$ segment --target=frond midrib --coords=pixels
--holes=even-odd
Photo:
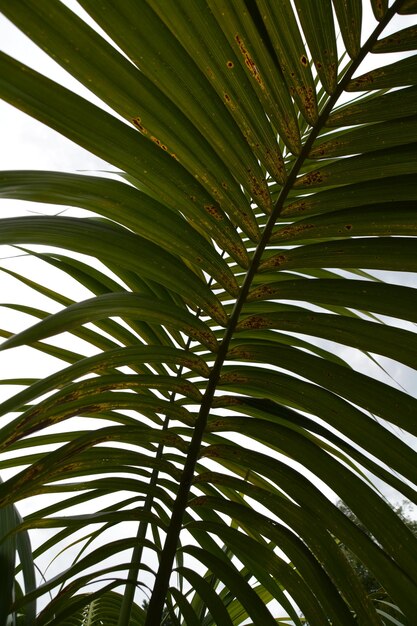
[[[360,49],[358,56],[350,65],[343,75],[335,90],[320,113],[316,125],[312,127],[299,155],[296,159],[280,192],[271,214],[265,226],[260,240],[254,253],[227,325],[212,368],[197,418],[187,457],[185,461],[182,477],[174,504],[171,519],[162,553],[151,599],[149,604],[145,626],[159,623],[163,608],[179,537],[182,527],[184,513],[187,507],[188,497],[205,430],[207,420],[217,388],[222,368],[242,310],[263,254],[269,242],[273,229],[296,179],[317,137],[325,125],[330,114],[352,77],[374,45],[380,35],[397,12],[405,0],[396,0]]]

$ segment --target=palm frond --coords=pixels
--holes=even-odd
[[[36,322],[16,334],[1,328],[1,351],[26,346],[60,359],[56,371],[45,376],[25,362],[19,375],[3,382],[22,387],[0,405],[0,470],[11,472],[0,486],[0,557],[4,559],[7,585],[2,589],[0,624],[83,625],[91,624],[204,626],[240,624],[381,625],[392,622],[388,608],[368,595],[341,545],[354,554],[382,585],[399,621],[411,625],[417,613],[417,539],[374,485],[387,485],[417,504],[416,398],[383,373],[391,363],[417,370],[415,275],[417,271],[416,173],[417,103],[415,24],[401,24],[393,34],[384,34],[399,16],[417,13],[415,1],[202,0],[80,1],[86,19],[60,2],[0,0],[2,13],[103,102],[102,108],[1,52],[0,59],[0,97],[109,163],[108,173],[64,173],[32,170],[0,172],[0,197],[77,208],[69,215],[14,217],[0,220],[0,243],[15,246],[30,260],[70,278],[87,297],[79,298],[60,286],[5,265],[1,272],[43,298],[43,304],[3,302],[4,310],[30,315]],[[335,505],[339,497],[362,523],[360,528]],[[31,511],[20,519],[16,507],[24,499]],[[405,272],[409,280],[404,286],[390,272]],[[42,537],[30,555],[28,538]],[[367,71],[369,56],[380,65]],[[34,562],[44,574],[35,577]]]

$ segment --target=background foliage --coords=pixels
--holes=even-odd
[[[376,578],[350,550],[343,545],[340,547],[355,571],[358,575],[368,595],[372,600],[380,609],[380,614],[384,615],[387,623],[401,622],[402,616],[398,608],[382,587]],[[417,535],[417,521],[410,513],[409,506],[405,501],[398,505],[392,507],[396,513],[408,527],[416,537]],[[339,501],[336,506],[365,532],[368,532],[365,528],[351,511],[346,506],[343,502]]]
[[[413,369],[416,365],[417,291],[378,271],[416,273],[417,74],[415,0],[273,0],[80,1],[81,17],[60,2],[0,0],[1,11],[107,106],[101,108],[1,52],[0,59],[0,96],[110,163],[108,174],[10,171],[0,173],[0,197],[81,208],[82,212],[1,219],[0,240],[71,277],[90,294],[80,303],[56,286],[3,269],[61,309],[53,314],[27,303],[2,305],[35,317],[35,324],[15,335],[2,328],[2,351],[28,345],[64,362],[54,374],[37,378],[36,359],[29,375],[3,381],[21,388],[1,405],[0,470],[14,470],[0,486],[0,556],[5,583],[0,590],[0,624],[218,625],[302,623],[301,612],[310,625],[413,624],[417,610],[417,538],[374,486],[376,479],[416,504],[417,465],[415,448],[417,400],[384,374],[385,358]],[[388,594],[395,619],[369,594],[357,570],[358,559]],[[364,353],[373,369],[359,369],[344,346]],[[71,349],[61,336],[65,332],[85,341],[86,351]],[[22,519],[17,507],[29,497],[33,510]],[[42,538],[33,550],[29,543],[35,529]],[[365,16],[372,10],[372,25],[365,30]]]

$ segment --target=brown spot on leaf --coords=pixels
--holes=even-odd
[[[268,324],[267,320],[263,317],[254,315],[247,318],[240,322],[237,327],[237,330],[253,330],[265,328]]]
[[[150,139],[157,145],[162,149],[165,151],[169,150],[168,149],[166,145],[162,143],[159,139],[154,136],[150,136]]]
[[[215,397],[212,402],[214,407],[223,407],[239,405],[244,403],[244,401],[240,398],[237,396],[233,396],[223,395],[221,396]]]
[[[273,257],[270,260],[271,264],[275,267],[279,267],[284,264],[287,260],[287,256],[285,255],[278,255]]]
[[[312,88],[298,87],[297,91],[302,102],[304,106],[307,119],[310,123],[314,123],[316,119],[317,115],[315,96],[315,94]]]
[[[301,201],[294,202],[289,205],[283,209],[282,214],[283,215],[290,215],[302,213],[306,211],[309,207],[309,205],[305,200],[301,200]]]
[[[205,210],[217,221],[221,221],[225,218],[224,217],[221,211],[216,206],[212,205],[204,205]]]
[[[226,64],[229,69],[232,69],[234,66],[234,64],[230,59]]]
[[[357,78],[353,79],[351,84],[356,87],[365,87],[372,84],[374,82],[374,78],[373,74],[370,72],[368,73],[363,75]]]
[[[252,172],[249,168],[247,171],[249,180],[251,193],[256,198],[262,199],[263,208],[268,212],[270,212],[272,207],[272,203],[270,195],[268,189],[264,184],[264,179],[258,179]]]
[[[305,67],[309,66],[308,65],[308,61],[306,56],[304,55],[302,55],[301,60],[300,58],[301,64]]]
[[[248,377],[243,375],[239,373],[231,372],[227,372],[229,373],[223,374],[220,378],[220,384],[241,383],[247,383],[248,381]]]
[[[262,264],[258,267],[261,271],[265,271],[273,269],[276,269],[280,267],[286,263],[288,259],[287,255],[281,254],[272,257],[261,263]]]
[[[139,131],[144,134],[147,134],[148,131],[146,129],[142,124],[141,122],[141,118],[139,117],[137,117],[132,119],[132,122]]]
[[[210,370],[207,365],[203,362],[197,364],[195,361],[186,359],[182,359],[182,365],[192,371],[198,371],[203,376],[207,378],[210,374]]]
[[[243,347],[238,347],[240,348],[235,348],[230,351],[228,355],[228,357],[232,358],[248,360],[252,360],[253,356],[251,352],[242,348]]]
[[[104,409],[108,408],[107,404],[105,403],[97,404],[92,404],[82,407],[82,412],[88,413],[92,413],[99,412]]]
[[[234,37],[244,58],[245,64],[254,78],[264,91],[265,87],[259,71],[257,67],[255,62],[249,53],[241,37],[238,34]]]
[[[263,286],[256,288],[248,294],[247,300],[250,301],[260,300],[267,299],[276,295],[277,291],[276,289],[271,287],[267,285],[263,285]]]
[[[286,227],[282,227],[278,230],[274,232],[271,238],[271,241],[275,241],[280,239],[284,239],[291,238],[298,235],[303,233],[308,230],[314,228],[314,224],[302,224],[298,225],[296,224]]]
[[[322,171],[318,170],[309,173],[299,178],[297,182],[298,183],[303,186],[313,186],[322,183],[324,180],[324,175],[323,177]]]

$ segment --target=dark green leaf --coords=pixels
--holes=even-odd
[[[378,41],[373,48],[371,52],[377,53],[400,52],[414,50],[417,48],[417,26],[411,26],[409,27],[391,34]]]
[[[343,105],[335,110],[330,116],[326,122],[326,126],[331,127],[335,127],[358,124],[371,123],[386,120],[401,118],[406,116],[415,115],[417,103],[417,86],[406,88],[386,93],[383,90],[381,93],[377,92],[372,98],[361,99],[356,103]]]
[[[417,56],[411,56],[381,68],[375,69],[353,79],[346,87],[346,91],[350,92],[357,91],[363,91],[407,86],[414,84],[417,67]]]
[[[362,2],[359,0],[333,0],[333,3],[340,28],[345,46],[349,56],[353,59],[359,54],[361,39],[362,15]]]

